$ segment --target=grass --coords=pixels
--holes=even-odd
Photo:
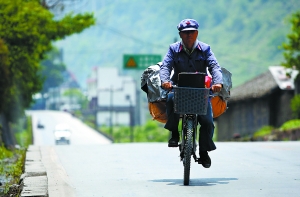
[[[9,190],[10,186],[15,184],[19,185],[21,175],[24,171],[24,166],[25,160],[26,150],[32,141],[32,136],[31,117],[26,117],[18,122],[18,123],[11,126],[15,134],[16,141],[20,147],[12,150],[5,148],[3,144],[0,147],[0,173],[2,180],[2,184],[4,181],[4,187],[0,191],[0,195],[8,195]]]
[[[166,142],[169,138],[169,131],[168,131],[163,128],[163,124],[160,123],[156,121],[150,120],[144,125],[142,126],[136,126],[132,127],[126,126],[114,126],[112,131],[110,127],[106,126],[101,126],[98,130],[102,131],[103,132],[107,135],[112,137],[113,138],[115,143],[126,143],[131,142],[131,139],[133,139],[133,142]]]
[[[263,136],[270,135],[272,131],[274,128],[271,126],[265,126],[263,127],[254,133],[253,137],[256,138],[265,137]]]
[[[262,139],[288,141],[289,141],[291,136],[287,137],[282,137],[282,133],[286,133],[286,135],[290,135],[292,133],[289,131],[296,129],[300,129],[300,119],[295,119],[287,121],[278,128],[275,128],[271,126],[265,126],[260,129],[253,134],[253,139],[256,140],[264,140]],[[295,140],[299,140],[296,136]]]
[[[288,130],[293,129],[300,128],[300,119],[292,119],[294,120],[290,120],[284,123],[280,128],[280,130],[285,131],[283,130]]]
[[[13,126],[13,128],[15,135],[16,140],[18,145],[24,148],[28,148],[29,145],[32,144],[32,138],[33,140],[32,131],[32,122],[31,117],[27,117],[20,121],[19,124]]]
[[[2,183],[4,182],[4,186],[2,189],[3,191],[0,190],[0,194],[3,192],[5,195],[8,191],[10,186],[14,184],[19,184],[20,178],[23,172],[26,150],[24,149],[7,150],[3,145],[0,148],[0,153],[1,151],[0,158],[0,173],[2,177],[3,178]]]

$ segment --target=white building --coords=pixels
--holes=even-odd
[[[87,81],[87,95],[90,102],[90,109],[96,110],[97,122],[98,125],[130,125],[134,124],[134,110],[137,106],[136,89],[136,84],[133,78],[129,76],[123,76],[119,75],[117,68],[109,67],[94,67],[90,77]],[[132,120],[129,119],[132,115]]]

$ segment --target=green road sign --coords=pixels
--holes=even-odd
[[[162,61],[161,56],[162,55],[156,55],[150,54],[152,55],[142,54],[136,54],[128,55],[130,54],[125,54],[123,57],[123,68],[126,69],[145,69],[150,66],[153,65],[157,64],[158,62]]]

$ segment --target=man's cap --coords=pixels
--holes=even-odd
[[[198,30],[199,25],[197,21],[193,19],[185,19],[183,20],[178,24],[177,29],[180,31],[197,30]]]

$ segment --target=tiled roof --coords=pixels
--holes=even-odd
[[[241,100],[257,98],[259,98],[263,96],[271,93],[271,91],[278,87],[278,85],[275,80],[273,76],[269,70],[266,71],[266,72],[243,84],[239,86],[232,89],[231,92],[230,102],[235,102]]]

